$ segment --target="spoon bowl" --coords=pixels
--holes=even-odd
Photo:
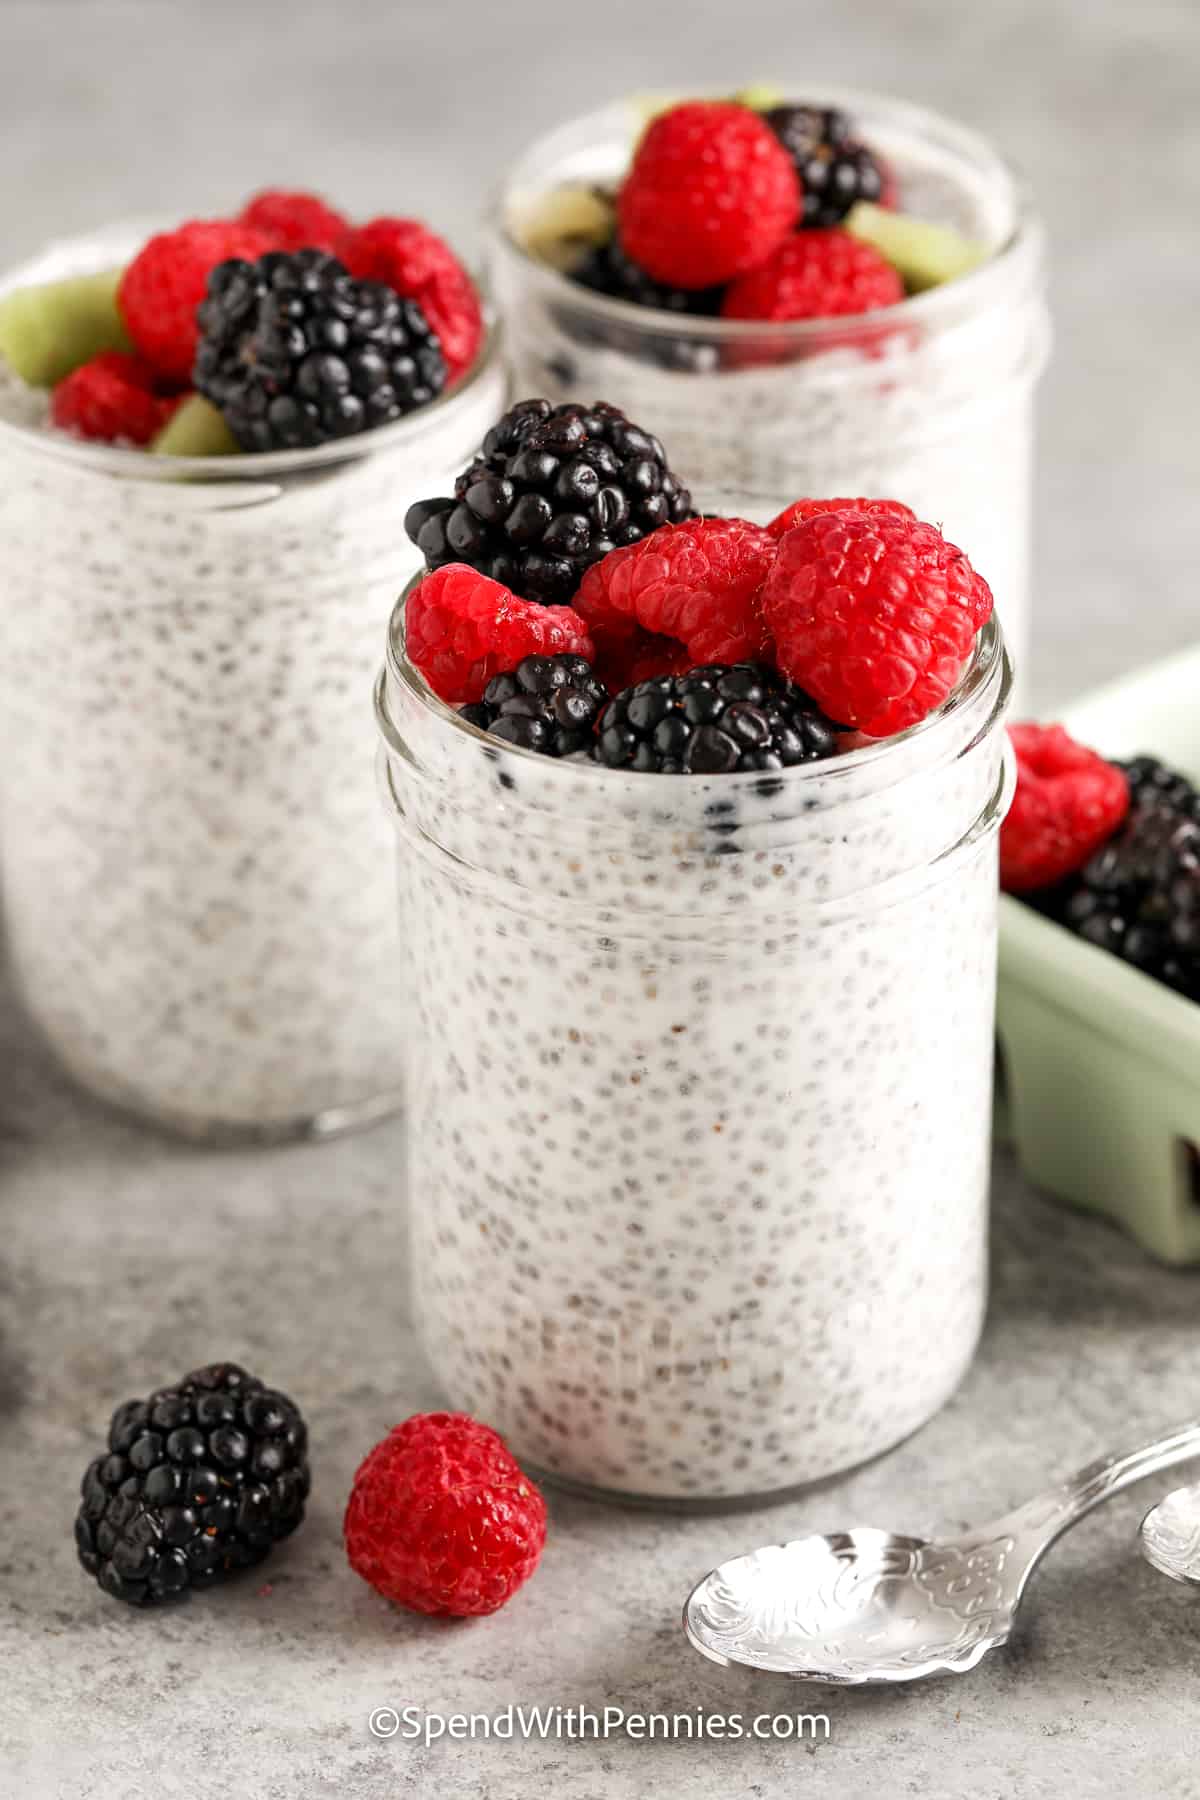
[[[766,1672],[842,1685],[908,1680],[941,1672],[965,1672],[1006,1636],[1012,1619],[998,1580],[1005,1552],[1002,1546],[981,1546],[968,1550],[868,1528],[764,1547],[713,1570],[690,1594],[685,1610],[685,1631],[694,1648],[720,1664],[742,1663]]]
[[[1140,1544],[1142,1555],[1153,1567],[1173,1580],[1190,1585],[1200,1585],[1200,1484],[1177,1488],[1146,1514],[1140,1529]]]

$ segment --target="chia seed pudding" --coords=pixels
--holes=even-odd
[[[378,631],[416,558],[402,535],[404,510],[435,468],[451,477],[502,403],[503,378],[493,343],[454,391],[392,425],[312,450],[220,458],[158,458],[45,430],[46,403],[10,376],[0,386],[0,527],[7,594],[1,681],[7,736],[0,786],[0,849],[10,950],[28,1011],[73,1076],[107,1099],[196,1137],[284,1136],[345,1126],[394,1107],[400,1097],[402,1018],[410,1002],[399,964],[389,838],[378,812],[363,699],[378,662]],[[131,228],[57,246],[4,281],[5,289],[119,265],[147,235]]]
[[[984,627],[968,670],[948,703],[908,733],[783,773],[680,778],[535,755],[483,734],[435,697],[406,657],[398,607],[377,695],[385,792],[398,834],[407,955],[418,970],[409,1035],[413,1276],[421,1340],[450,1403],[489,1419],[523,1462],[558,1480],[607,1495],[699,1504],[772,1494],[849,1467],[901,1440],[944,1404],[971,1360],[984,1310],[997,889],[996,832],[1011,790],[1002,724],[1011,678],[997,623]]]
[[[905,213],[950,227],[987,248],[986,261],[972,272],[879,311],[853,318],[762,324],[657,311],[584,288],[524,247],[548,195],[567,186],[617,187],[645,118],[630,102],[576,120],[532,145],[505,180],[489,245],[492,288],[503,316],[516,389],[559,401],[602,395],[638,419],[652,419],[676,461],[714,509],[767,515],[802,494],[888,496],[902,500],[970,550],[993,587],[1011,654],[1020,671],[1028,642],[1034,387],[1049,345],[1043,286],[1041,229],[1018,182],[997,153],[971,131],[921,109],[864,93],[804,90],[805,98],[846,109],[863,140],[883,155],[900,188]]]

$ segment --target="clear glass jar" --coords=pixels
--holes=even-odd
[[[532,1469],[596,1493],[680,1503],[757,1498],[846,1469],[902,1439],[944,1404],[971,1360],[984,1311],[997,896],[996,836],[1012,784],[1002,725],[1011,677],[998,626],[989,624],[959,689],[940,712],[899,738],[775,776],[674,777],[624,773],[536,756],[479,733],[433,697],[405,657],[399,607],[377,696],[384,795],[397,827],[407,950],[414,971],[409,1120],[414,1292],[422,1343],[447,1399],[494,1424]]]
[[[516,392],[552,399],[610,400],[664,440],[672,465],[706,511],[729,511],[732,500],[751,496],[759,518],[803,495],[876,495],[902,499],[965,548],[993,585],[1009,651],[1020,674],[1028,643],[1034,387],[1050,342],[1044,292],[1042,229],[1012,171],[982,138],[937,114],[877,96],[838,88],[813,93],[806,82],[796,89],[806,100],[843,107],[897,175],[907,212],[954,227],[989,248],[989,258],[975,272],[861,318],[769,324],[682,317],[593,294],[524,249],[523,232],[549,191],[565,185],[617,186],[645,120],[629,101],[573,121],[529,147],[505,180],[489,233],[491,286],[503,318]]]
[[[208,460],[169,458],[78,441],[39,427],[0,394],[0,552],[5,597],[0,680],[6,747],[0,763],[0,858],[11,957],[28,1011],[69,1071],[99,1096],[198,1138],[283,1137],[345,1127],[395,1107],[401,1080],[398,1021],[408,1002],[399,967],[390,843],[373,788],[371,721],[362,704],[378,665],[379,634],[416,557],[402,530],[410,501],[445,488],[503,406],[504,384],[494,336],[476,367],[453,393],[393,426],[320,450]],[[147,235],[144,226],[57,246],[4,281],[5,288],[121,264]]]

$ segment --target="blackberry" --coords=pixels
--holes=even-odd
[[[114,1598],[140,1607],[180,1598],[264,1560],[275,1543],[300,1525],[310,1484],[305,1423],[293,1402],[233,1364],[215,1364],[188,1375],[179,1383],[118,1407],[110,1422],[107,1453],[94,1458],[84,1475],[74,1533],[81,1565]]]
[[[1059,916],[1070,929],[1189,997],[1200,1000],[1200,822],[1192,808],[1196,794],[1184,780],[1185,807],[1162,802],[1138,804],[1119,833],[1087,862],[1075,886],[1062,898]],[[1155,763],[1143,791],[1179,791],[1170,771]],[[1135,778],[1134,793],[1139,793],[1140,776]]]
[[[696,290],[669,287],[657,282],[625,253],[616,239],[593,249],[582,264],[572,270],[573,279],[593,291],[640,306],[681,314],[710,317],[718,316],[724,289],[719,287]]]
[[[439,343],[420,307],[379,282],[353,280],[339,260],[317,249],[269,253],[254,263],[234,258],[217,266],[210,275],[207,294],[197,313],[201,336],[194,365],[194,385],[221,411],[241,449],[255,451],[309,447],[362,432],[395,420],[434,399],[446,385],[446,369]]]
[[[851,123],[841,109],[789,104],[769,109],[763,117],[795,164],[803,188],[802,228],[827,228],[839,224],[859,200],[878,203],[883,193],[883,172],[873,152],[851,138]]]
[[[564,654],[551,656],[527,655],[512,672],[496,675],[485,690],[482,701],[461,708],[461,714],[468,722],[513,745],[557,757],[566,757],[584,749],[593,741],[595,723],[609,698],[606,690],[595,676],[589,661],[578,655]]]
[[[431,570],[456,561],[469,564],[528,600],[550,605],[568,603],[576,592],[585,570],[617,546],[634,543],[662,524],[693,517],[690,495],[667,466],[662,443],[608,403],[552,405],[546,399],[529,399],[512,407],[486,436],[480,454],[456,481],[454,496],[416,502],[407,513],[404,526]]]
[[[685,674],[659,676],[622,691],[604,714],[593,757],[607,767],[676,774],[710,774],[747,770],[778,770],[835,755],[838,729],[804,692],[770,669],[751,663],[699,666]]]

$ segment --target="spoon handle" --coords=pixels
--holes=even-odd
[[[1193,1421],[1162,1437],[1132,1450],[1100,1458],[972,1536],[984,1541],[1006,1536],[1024,1544],[1035,1558],[1090,1511],[1134,1483],[1200,1454],[1200,1421]]]

